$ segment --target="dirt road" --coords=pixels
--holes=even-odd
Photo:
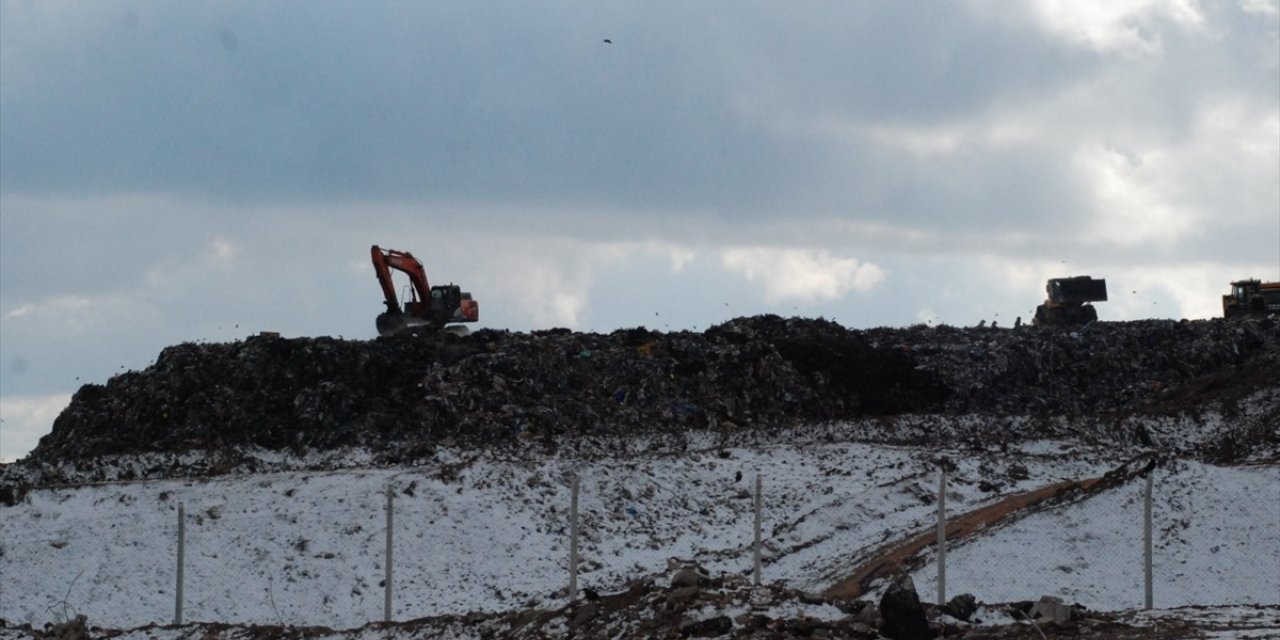
[[[1028,492],[1010,496],[998,502],[949,519],[946,525],[946,537],[948,541],[959,540],[999,521],[1051,499],[1077,497],[1089,493],[1104,480],[1105,476],[1077,481],[1064,481]],[[882,578],[887,578],[904,569],[904,564],[928,547],[936,543],[936,531],[932,530],[906,539],[890,543],[877,550],[869,561],[851,575],[827,589],[823,594],[829,597],[846,598],[858,598],[870,591],[874,582]]]

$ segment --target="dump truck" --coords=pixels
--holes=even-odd
[[[1097,320],[1097,310],[1089,303],[1107,300],[1106,280],[1085,275],[1081,276],[1048,279],[1046,286],[1047,300],[1037,307],[1033,322],[1039,326],[1073,326],[1086,324]]]
[[[1222,296],[1223,316],[1227,318],[1246,316],[1261,316],[1271,314],[1280,314],[1280,282],[1263,282],[1257,279],[1248,279],[1231,282],[1231,293]]]

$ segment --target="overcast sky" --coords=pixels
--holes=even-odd
[[[623,327],[700,330],[733,317],[766,313],[830,318],[852,328],[1029,320],[1049,277],[1087,274],[1107,278],[1111,299],[1098,308],[1101,320],[1213,317],[1231,279],[1280,279],[1280,9],[1276,0],[1054,0],[910,2],[189,2],[0,0],[0,459],[24,456],[80,385],[150,365],[163,347],[186,341],[231,341],[266,330],[293,336],[373,337],[382,299],[367,255],[371,244],[414,252],[434,283],[457,282],[480,302],[481,327],[526,330],[555,327],[604,332]]]

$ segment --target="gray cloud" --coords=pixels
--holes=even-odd
[[[11,191],[192,192],[219,199],[464,198],[718,212],[801,215],[785,204],[822,184],[831,151],[825,140],[782,138],[769,128],[775,118],[835,114],[859,120],[915,122],[962,115],[1077,74],[1079,61],[1037,38],[976,23],[952,4],[862,8],[818,7],[804,13],[780,8],[666,5],[664,9],[607,19],[572,3],[551,6],[470,9],[448,4],[404,5],[386,13],[318,5],[261,6],[224,15],[159,6],[137,11],[137,26],[95,15],[58,17],[78,23],[76,40],[30,27],[35,18],[11,6],[6,40],[17,43],[4,68],[17,87],[5,93],[4,155]],[[616,36],[614,46],[603,46],[601,34]]]
[[[557,3],[171,4],[123,1],[0,3],[0,376],[6,424],[29,424],[80,383],[148,364],[164,346],[186,340],[233,340],[260,330],[368,338],[380,304],[366,257],[370,243],[406,249],[424,257],[431,277],[461,283],[481,300],[483,325],[504,328],[702,328],[731,316],[767,312],[832,317],[853,327],[1023,317],[1042,298],[1045,277],[1093,272],[1127,293],[1099,311],[1104,318],[1210,316],[1230,278],[1280,276],[1280,30],[1277,3],[984,3]]]

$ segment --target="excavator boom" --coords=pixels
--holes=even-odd
[[[371,255],[376,275],[383,291],[386,305],[391,312],[399,312],[400,308],[391,273],[392,268],[406,273],[410,279],[413,289],[414,301],[428,297],[430,288],[425,270],[421,262],[408,252],[381,249],[377,244],[371,247]]]

